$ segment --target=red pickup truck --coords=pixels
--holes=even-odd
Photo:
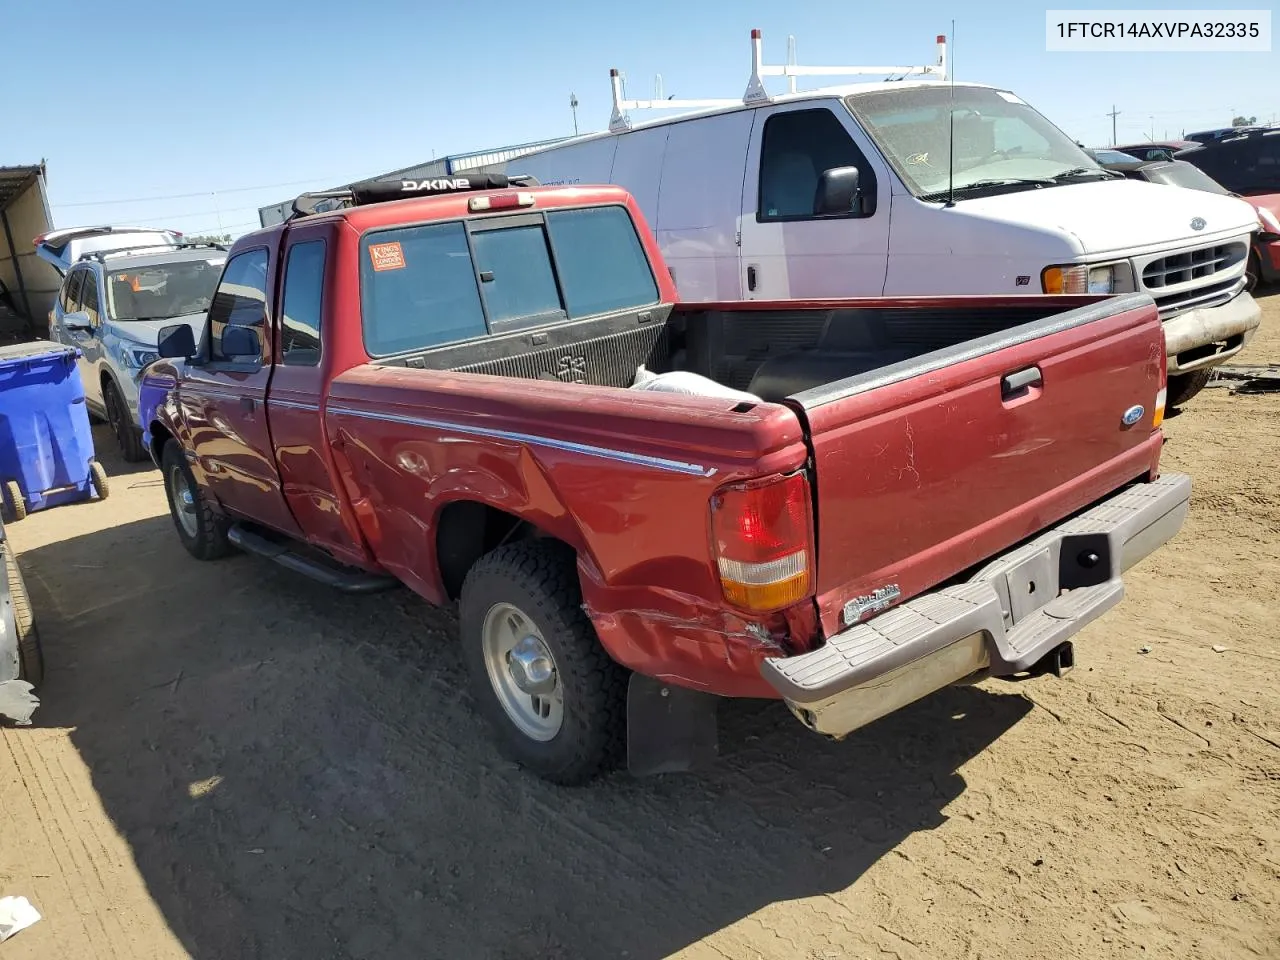
[[[345,591],[372,591],[402,583],[435,605],[458,600],[462,643],[479,705],[514,758],[554,782],[581,783],[626,758],[635,772],[684,769],[714,752],[718,697],[781,698],[808,728],[836,739],[943,686],[986,676],[1021,678],[1072,667],[1071,636],[1122,598],[1121,572],[1177,533],[1189,506],[1189,478],[1159,473],[1166,371],[1160,319],[1146,295],[682,304],[636,201],[617,187],[542,188],[517,178],[472,177],[359,185],[343,195],[301,197],[289,222],[241,237],[231,250],[199,345],[186,325],[165,330],[143,386],[145,442],[162,471],[177,534],[192,556],[211,561],[238,547]],[[637,388],[648,370],[741,392],[688,394]],[[840,209],[842,183],[822,184],[825,209]]]

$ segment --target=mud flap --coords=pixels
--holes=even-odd
[[[669,684],[634,673],[629,682],[627,708],[627,736],[628,770],[633,776],[645,776],[662,773],[685,772],[707,765],[718,757],[717,715],[718,697]]]

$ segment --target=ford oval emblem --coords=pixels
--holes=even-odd
[[[1200,231],[1204,229],[1206,225],[1206,222],[1203,218],[1198,217],[1191,219],[1190,226],[1194,231]]]
[[[1126,427],[1130,427],[1138,423],[1143,417],[1145,410],[1142,405],[1134,405],[1126,410],[1122,416],[1122,422]]]

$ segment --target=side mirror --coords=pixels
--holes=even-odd
[[[845,215],[859,211],[861,198],[860,171],[855,165],[828,169],[821,174],[815,197],[814,214],[820,216]]]
[[[196,354],[196,347],[193,332],[188,324],[177,324],[164,327],[160,331],[158,337],[158,354],[160,358],[179,359],[188,359]]]
[[[256,330],[245,326],[229,326],[224,329],[221,344],[221,354],[228,359],[237,358],[245,358],[258,359],[261,355],[261,341]]]

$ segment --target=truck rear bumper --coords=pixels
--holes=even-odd
[[[1167,372],[1174,375],[1218,365],[1241,351],[1252,337],[1261,322],[1261,307],[1248,292],[1242,292],[1226,303],[1216,307],[1187,310],[1170,318],[1163,323],[1166,341]]]
[[[1009,676],[1025,672],[1050,656],[1069,638],[1120,601],[1124,593],[1120,574],[1174,536],[1183,525],[1189,506],[1191,483],[1187,475],[1169,474],[1154,482],[1135,484],[988,564],[971,581],[921,596],[832,637],[823,647],[797,657],[765,659],[760,667],[764,676],[806,726],[825,735],[840,737],[934,691],[974,675]]]

